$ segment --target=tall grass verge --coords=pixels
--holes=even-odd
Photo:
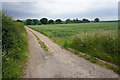
[[[2,49],[3,47],[2,52],[3,57],[2,60],[2,77],[5,78],[22,78],[24,74],[24,70],[25,64],[27,60],[26,60],[28,56],[28,40],[26,31],[24,27],[24,24],[19,22],[15,22],[15,21],[10,18],[12,17],[7,16],[4,12],[2,15]]]
[[[70,47],[78,51],[80,51],[87,54],[92,56],[109,62],[120,66],[120,63],[118,63],[118,56],[119,58],[118,51],[118,34],[117,30],[110,30],[106,31],[102,30],[97,30],[99,31],[89,32],[83,32],[75,36],[73,36],[71,42],[72,40]]]

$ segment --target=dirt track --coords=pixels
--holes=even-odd
[[[25,78],[117,78],[118,76],[117,74],[110,70],[103,68],[100,66],[92,63],[82,58],[77,56],[66,50],[61,48],[60,46],[54,43],[47,37],[43,35],[38,32],[31,29],[25,26],[26,29],[28,34],[29,44],[29,57],[26,69],[26,73]],[[46,54],[46,53],[41,47],[36,38],[29,30],[30,30],[38,36],[46,45],[49,49],[49,51],[53,53],[54,54]]]

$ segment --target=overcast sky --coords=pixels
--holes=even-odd
[[[22,19],[33,18],[42,19],[40,18],[45,17],[49,19],[54,19],[54,20],[59,18],[64,20],[69,18],[72,19],[76,18],[80,19],[87,18],[91,20],[92,20],[97,17],[101,19],[102,20],[117,20],[118,18],[118,1],[120,0],[4,0],[2,4],[2,8],[7,9],[7,14],[11,16],[13,16],[14,19]]]

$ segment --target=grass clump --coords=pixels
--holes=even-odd
[[[15,22],[15,21],[10,18],[12,17],[7,16],[3,11],[2,16],[2,56],[3,54],[2,63],[2,77],[5,78],[21,78],[24,74],[24,68],[26,61],[26,60],[28,56],[28,42],[27,35],[26,31],[24,27],[24,24],[19,22]]]

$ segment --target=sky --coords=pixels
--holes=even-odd
[[[40,19],[44,17],[48,18],[49,19],[59,19],[59,18],[63,20],[70,19],[74,19],[76,18],[81,19],[86,18],[90,20],[93,20],[95,18],[100,18],[100,20],[105,20],[103,21],[110,20],[117,20],[118,18],[118,4],[119,0],[6,0],[2,1],[2,8],[7,10],[7,14],[13,17],[13,19],[29,19],[27,18],[34,19]]]

